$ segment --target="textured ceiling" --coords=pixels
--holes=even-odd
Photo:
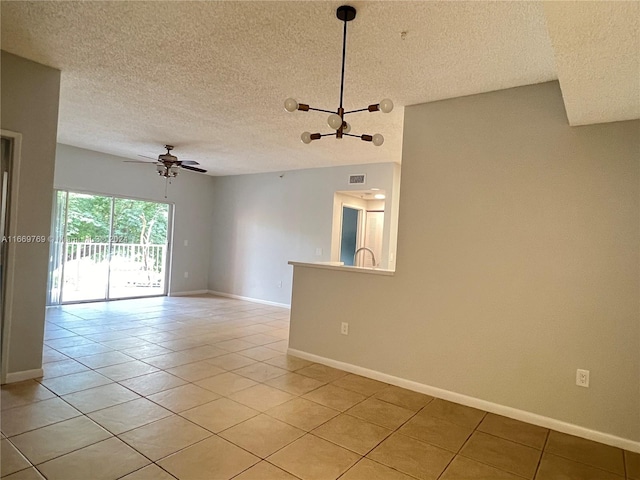
[[[349,24],[345,86],[345,109],[361,108],[388,96],[397,107],[392,113],[360,113],[349,117],[354,133],[382,133],[386,140],[381,148],[350,138],[339,140],[330,137],[304,146],[298,137],[303,130],[327,132],[326,114],[315,112],[284,112],[283,100],[290,96],[318,108],[333,110],[338,107],[342,33],[342,23],[335,18],[335,10],[342,2],[285,1],[281,2],[230,1],[170,2],[117,1],[97,2],[1,2],[1,49],[62,70],[59,142],[131,158],[162,153],[162,144],[173,143],[178,158],[198,160],[211,174],[219,175],[277,171],[314,167],[401,160],[403,106],[559,79],[571,120],[577,123],[591,123],[639,117],[637,2],[613,2],[595,19],[587,7],[570,3],[544,6],[538,2],[350,2],[358,9],[357,18]]]
[[[556,64],[568,118],[571,125],[582,125],[640,118],[640,1],[591,1],[563,2],[544,2],[544,10],[555,53]]]

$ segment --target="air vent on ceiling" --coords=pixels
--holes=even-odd
[[[364,185],[366,182],[366,174],[351,174],[353,175],[349,175],[349,179],[348,184],[351,185]]]

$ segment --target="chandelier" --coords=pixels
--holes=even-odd
[[[384,142],[384,138],[381,134],[369,135],[367,134],[357,135],[350,133],[351,129],[351,125],[344,120],[344,115],[365,111],[372,112],[381,111],[385,113],[391,112],[393,108],[393,102],[389,99],[384,99],[377,104],[373,104],[363,108],[349,111],[345,111],[343,107],[344,80],[345,68],[347,23],[356,17],[356,8],[346,5],[338,7],[336,14],[337,18],[344,22],[343,33],[342,63],[340,93],[340,102],[337,111],[333,111],[311,107],[307,104],[298,103],[295,99],[291,98],[286,99],[284,103],[285,110],[292,112],[298,110],[307,112],[309,110],[329,113],[328,124],[335,132],[323,134],[319,133],[311,133],[307,131],[302,133],[301,138],[303,143],[308,144],[323,137],[336,135],[334,136],[339,139],[345,136],[360,138],[362,141],[371,142],[376,146],[381,146]]]

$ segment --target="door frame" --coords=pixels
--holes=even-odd
[[[10,242],[6,243],[7,252],[5,270],[6,276],[3,280],[2,285],[4,295],[2,309],[2,352],[1,359],[2,367],[0,371],[0,383],[5,384],[7,377],[10,340],[13,307],[15,264],[15,251]],[[17,132],[1,129],[0,136],[9,139],[12,145],[10,158],[11,166],[11,172],[9,182],[9,192],[8,229],[7,236],[14,236],[18,235],[17,227],[18,223],[18,195],[21,164],[22,134]]]

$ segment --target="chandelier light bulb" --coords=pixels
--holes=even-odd
[[[335,114],[331,114],[328,118],[328,124],[332,129],[337,130],[339,129],[343,122],[343,120],[340,116],[340,115]]]
[[[382,99],[384,100],[380,101],[379,106],[380,110],[384,113],[390,113],[393,109],[394,105],[391,99]]]
[[[306,144],[308,144],[312,141],[310,132],[306,131],[301,134],[301,141]]]
[[[287,98],[284,103],[284,107],[286,111],[291,112],[293,112],[297,110],[299,105],[297,101],[295,99],[291,98]]]
[[[384,137],[380,134],[374,134],[373,137],[372,141],[375,146],[381,146],[384,142]]]
[[[351,131],[351,126],[348,122],[344,122],[343,130],[342,131],[347,134]]]

